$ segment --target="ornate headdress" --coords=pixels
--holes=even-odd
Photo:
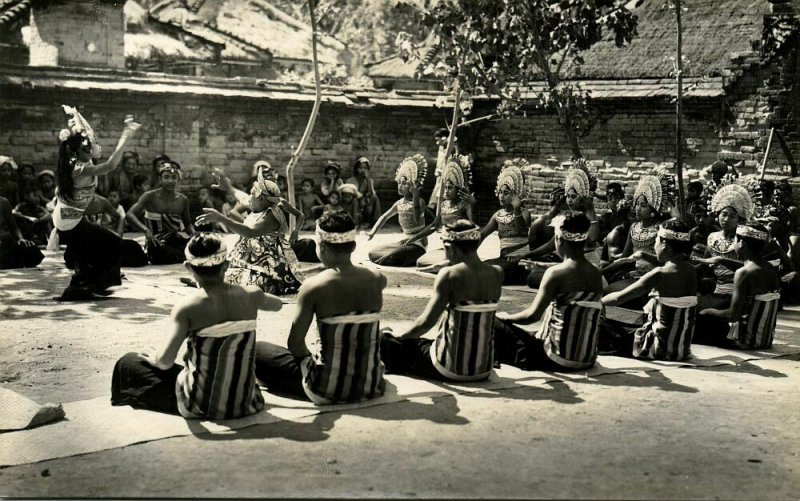
[[[564,240],[574,242],[586,241],[588,238],[588,231],[585,233],[570,232],[563,230],[563,225],[568,215],[572,213],[568,211],[553,218],[551,224],[555,230],[555,234],[560,236]]]
[[[163,172],[171,172],[177,175],[180,180],[182,177],[182,173],[180,165],[176,162],[171,160],[163,163],[158,167],[158,173],[159,177]]]
[[[344,232],[329,232],[322,229],[317,222],[316,230],[316,234],[319,238],[320,242],[323,242],[335,244],[339,244],[355,242],[356,238],[356,231],[355,229]]]
[[[684,242],[690,242],[690,232],[679,232],[665,228],[662,226],[660,226],[657,232],[657,236],[663,239]]]
[[[641,177],[634,193],[634,201],[638,200],[639,197],[644,196],[649,206],[653,208],[658,212],[663,213],[668,211],[670,206],[674,203],[675,185],[674,178],[666,172],[666,168],[662,167],[655,167],[650,174]]]
[[[0,156],[0,166],[7,164],[7,163],[11,165],[12,169],[16,171],[18,167],[12,156]]]
[[[750,176],[744,176],[737,178],[729,174],[724,177],[714,193],[711,201],[710,208],[712,212],[719,212],[728,207],[733,208],[741,219],[750,220],[756,213],[759,208],[757,204],[760,198],[759,194],[760,190],[757,178]]]
[[[580,158],[573,161],[572,165],[565,178],[564,187],[565,193],[571,189],[575,190],[579,197],[591,197],[596,189],[597,181],[589,172],[585,159]]]
[[[193,255],[189,249],[188,244],[184,251],[186,263],[198,267],[212,267],[224,263],[227,258],[227,248],[224,242],[220,240],[220,247],[215,253],[208,256],[198,257]]]
[[[480,228],[476,227],[461,231],[451,231],[446,227],[442,230],[441,239],[443,242],[466,241],[479,241],[481,238]]]
[[[513,158],[515,159],[506,160],[503,164],[497,179],[495,195],[499,195],[505,186],[513,193],[521,199],[526,198],[526,191],[525,176],[523,171],[528,165],[527,160],[520,158]]]
[[[750,238],[762,241],[769,241],[769,236],[768,232],[762,231],[750,226],[746,225],[739,225],[736,229],[736,235],[747,238]]]
[[[441,175],[441,179],[443,184],[450,182],[454,185],[463,188],[468,189],[471,183],[471,164],[468,156],[464,155],[455,155],[446,162]]]
[[[427,173],[427,161],[421,154],[417,154],[403,160],[399,166],[396,173],[395,181],[399,182],[402,178],[406,178],[409,182],[414,183],[420,186],[423,184]]]
[[[273,168],[269,162],[265,160],[258,160],[253,164],[251,178],[257,178],[262,173],[262,169],[266,168],[268,170],[273,170]]]
[[[265,193],[269,197],[280,197],[281,191],[278,185],[274,182],[263,178],[263,177],[260,173],[258,177],[254,183],[251,192],[254,196],[258,197]]]
[[[86,119],[78,112],[76,108],[66,105],[62,105],[64,112],[72,117],[68,121],[68,126],[66,129],[62,129],[59,134],[59,141],[62,143],[74,135],[80,134],[87,138],[93,145],[96,141],[96,136],[92,128]]]

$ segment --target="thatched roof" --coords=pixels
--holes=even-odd
[[[683,14],[683,56],[690,61],[684,68],[684,76],[691,77],[723,75],[732,65],[731,61],[734,56],[759,50],[765,15],[771,12],[768,0],[691,0],[682,2],[687,9]],[[578,75],[567,66],[565,76],[584,79],[613,79],[668,78],[673,67],[667,58],[675,56],[676,40],[676,23],[674,11],[664,7],[666,0],[644,0],[634,11],[639,18],[638,35],[628,47],[617,48],[611,34],[583,54],[585,61]],[[413,78],[418,62],[404,62],[400,56],[394,56],[368,66],[368,75],[374,78],[389,78],[406,79]]]

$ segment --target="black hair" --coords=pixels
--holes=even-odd
[[[311,178],[307,178],[309,177],[302,179],[301,184],[301,185],[304,183],[310,183],[312,187],[312,189],[315,185],[315,181]]]
[[[30,170],[34,175],[35,177],[36,171],[35,166],[31,164],[27,163],[23,164],[19,164],[17,172],[19,176],[23,170]]]
[[[445,137],[449,137],[449,130],[446,128],[439,128],[434,134],[434,138],[436,139]]]
[[[344,233],[350,231],[355,230],[355,223],[352,217],[343,210],[338,212],[332,212],[324,213],[317,221],[319,228],[326,232],[333,233]],[[326,242],[321,242],[321,244],[338,253],[351,253],[355,250],[356,246],[355,242],[342,243],[338,244]]]
[[[139,174],[135,174],[132,179],[132,183],[134,188],[141,188],[143,184],[147,182],[149,178],[145,175]]]
[[[583,212],[573,211],[564,212],[564,220],[561,228],[564,232],[585,234],[590,230],[591,223],[587,217]],[[583,250],[586,240],[576,242],[572,241],[562,240],[562,244],[566,244],[575,251]]]
[[[181,165],[176,161],[174,160],[170,160],[161,165],[165,165],[168,164],[172,166],[175,170],[182,171]],[[159,180],[165,171],[163,171],[161,172],[157,172],[157,173]]]
[[[127,159],[131,158],[135,159],[137,165],[140,161],[140,157],[137,152],[131,151],[125,151],[122,156],[121,159],[121,164],[125,164],[124,163]]]
[[[476,229],[479,227],[472,222],[466,219],[460,219],[452,223],[446,225],[446,230],[453,232],[461,232]],[[481,243],[481,240],[469,240],[467,241],[457,241],[447,242],[451,245],[459,249],[463,253],[476,252]]]
[[[85,138],[82,134],[74,134],[60,144],[56,169],[56,182],[59,194],[69,201],[73,199],[74,195],[74,181],[72,176],[77,159],[76,154],[80,149]]]
[[[153,172],[157,174],[158,172],[158,166],[160,163],[172,161],[168,155],[164,154],[160,154],[153,158],[152,165]]]
[[[621,183],[620,182],[612,181],[613,182],[609,182],[606,186],[606,192],[616,191],[620,192],[621,195],[624,195],[624,189]]]
[[[702,193],[704,188],[703,183],[699,181],[695,180],[688,183],[687,190],[692,189],[698,192],[698,193]]]
[[[362,164],[367,164],[368,168],[372,169],[371,168],[371,163],[368,158],[364,156],[359,156],[354,162],[352,167],[353,173],[353,175],[357,175],[357,171]],[[366,160],[365,162],[362,162],[362,158]]]
[[[736,237],[746,244],[752,256],[759,256],[767,245],[768,241],[761,240],[742,236],[737,233]],[[767,233],[768,229],[763,224],[757,223],[742,223],[741,226],[746,226],[762,232]]]
[[[617,210],[617,215],[620,220],[624,221],[628,218],[629,214],[633,211],[633,207],[630,205],[624,205]]]
[[[221,238],[217,235],[212,233],[201,232],[194,234],[185,246],[194,257],[205,257],[210,256],[218,252],[223,243]],[[224,262],[217,265],[211,266],[198,266],[190,265],[192,270],[199,276],[207,278],[217,277],[225,264]]]
[[[328,161],[324,167],[324,168],[323,172],[327,174],[328,170],[332,169],[336,170],[340,175],[341,171],[341,166],[334,162],[330,161]]]
[[[687,256],[691,254],[693,246],[691,240],[684,241],[680,241],[672,239],[664,239],[665,242],[674,253],[680,254]],[[689,226],[683,222],[677,219],[670,219],[661,223],[660,226],[665,229],[679,233],[683,233],[688,234],[690,230]]]

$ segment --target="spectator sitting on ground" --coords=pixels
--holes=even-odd
[[[0,156],[0,197],[4,197],[14,208],[19,202],[19,187],[16,181],[16,177],[17,165],[11,156]]]
[[[198,210],[195,214],[194,219],[205,212],[202,210],[208,208],[218,210],[211,198],[211,189],[205,186],[198,189],[197,196]],[[211,222],[196,228],[196,231],[203,232],[218,232],[220,231],[225,232],[224,226],[215,222]]]
[[[361,213],[359,201],[362,197],[362,195],[356,186],[349,183],[344,183],[339,189],[340,199],[340,203],[345,212],[350,215],[352,219],[356,222],[356,228],[361,224]]]
[[[359,199],[360,215],[358,223],[369,229],[382,213],[379,199],[375,190],[373,181],[370,176],[371,164],[367,158],[362,156],[357,159],[353,165],[353,176],[347,180],[347,184],[353,184],[362,196]]]
[[[297,198],[297,205],[299,210],[303,212],[305,219],[302,229],[305,230],[313,229],[316,223],[316,219],[322,212],[324,205],[322,201],[313,191],[315,182],[310,178],[304,178],[301,183],[301,191]]]
[[[38,187],[35,183],[27,183],[21,191],[21,197],[22,201],[14,208],[13,212],[14,216],[17,220],[17,225],[25,240],[32,240],[38,245],[45,245],[52,229],[52,215],[41,203],[41,194]]]
[[[18,181],[18,185],[21,187],[34,182],[36,177],[35,171],[35,167],[31,164],[21,164],[18,169],[17,173]]]
[[[41,202],[50,213],[53,212],[55,204],[55,173],[51,170],[44,170],[38,174],[38,180],[41,196]]]
[[[146,192],[150,190],[150,183],[147,176],[139,174],[133,177],[133,191],[128,195],[121,198],[121,203],[126,212],[137,203],[140,197]]]
[[[0,196],[0,269],[29,268],[36,267],[45,257],[32,241],[24,239],[16,224],[11,205],[6,198]]]
[[[134,192],[134,179],[138,172],[140,158],[138,154],[132,151],[127,151],[123,153],[122,159],[120,164],[121,168],[115,170],[108,174],[109,195],[111,191],[117,191],[121,200]]]
[[[324,177],[321,183],[320,189],[324,199],[327,201],[327,198],[330,197],[331,193],[338,192],[338,190],[344,182],[341,178],[341,167],[334,162],[328,161],[328,162],[324,169]]]
[[[344,210],[340,203],[341,199],[340,195],[338,191],[334,191],[330,193],[328,198],[328,202],[323,209],[323,213],[339,212]]]

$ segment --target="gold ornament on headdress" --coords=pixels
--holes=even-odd
[[[567,173],[564,184],[564,189],[566,193],[571,189],[575,190],[578,196],[581,197],[588,198],[591,193],[591,185],[588,173],[583,169],[573,166]]]
[[[710,208],[712,212],[719,212],[728,207],[733,208],[736,212],[738,216],[745,220],[749,220],[754,214],[756,207],[751,194],[747,188],[737,183],[725,185],[718,189],[711,200]]]
[[[96,136],[92,128],[86,119],[78,112],[76,108],[66,105],[62,105],[64,112],[72,117],[68,121],[68,128],[62,130],[59,134],[59,138],[60,142],[66,141],[70,136],[77,134],[83,134],[93,145],[96,141]]]
[[[446,162],[441,175],[442,183],[450,182],[455,186],[461,188],[468,189],[471,181],[471,169],[469,157],[465,155],[457,155],[452,157]]]
[[[427,172],[427,161],[421,154],[417,154],[403,160],[397,170],[395,180],[396,182],[400,182],[404,177],[410,182],[421,186],[424,182]]]
[[[526,189],[525,182],[525,176],[523,172],[528,166],[527,160],[520,158],[514,158],[504,162],[497,179],[496,188],[496,194],[499,195],[505,186],[515,195],[520,198],[525,198],[525,193]]]

